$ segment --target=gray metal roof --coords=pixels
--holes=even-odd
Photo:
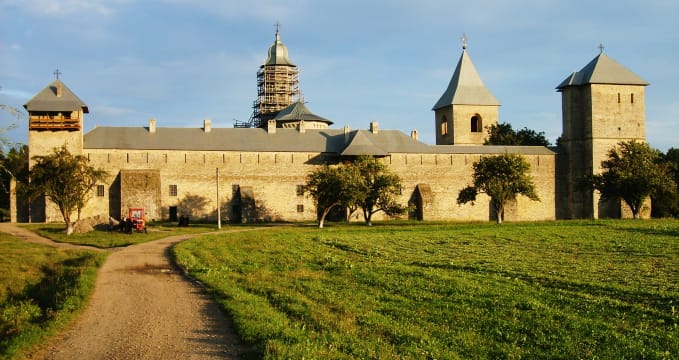
[[[433,111],[451,105],[459,105],[463,104],[474,105],[495,105],[500,106],[499,102],[485,86],[482,81],[465,48],[464,49],[449,84],[446,90],[434,106]]]
[[[361,155],[370,155],[381,156],[398,153],[433,154],[483,154],[516,153],[528,155],[555,155],[554,151],[542,146],[493,146],[429,145],[416,140],[397,130],[381,130],[376,133],[366,130],[354,130],[345,135],[344,129],[308,129],[303,133],[296,129],[279,128],[272,134],[261,128],[212,128],[208,133],[200,128],[171,128],[159,127],[154,134],[145,127],[97,127],[84,135],[84,149],[150,150],[209,151],[276,152],[298,152],[331,153],[350,156]]]
[[[282,122],[291,121],[298,121],[302,120],[306,121],[319,122],[327,123],[327,124],[332,126],[333,122],[322,117],[312,113],[306,106],[302,101],[298,101],[281,110],[276,116],[274,120]]]
[[[478,154],[482,155],[489,154],[500,154],[507,153],[527,155],[554,155],[557,153],[548,147],[540,146],[515,146],[493,145],[476,145],[472,146],[462,145],[436,145],[432,146],[432,153],[449,154]]]
[[[85,113],[89,113],[87,105],[74,94],[64,83],[57,79],[51,83],[39,92],[24,105],[24,108],[29,111],[77,111],[81,110]],[[61,96],[57,96],[58,93],[57,88],[61,86]]]
[[[277,29],[275,36],[275,42],[270,47],[268,52],[268,56],[265,62],[262,66],[276,65],[297,66],[293,63],[292,63],[288,57],[288,50],[286,46],[280,41],[280,35]]]
[[[366,134],[373,134],[368,132],[362,131],[357,131],[354,135],[347,146],[344,149],[340,155],[347,156],[372,155],[375,156],[385,156],[389,154],[389,153],[376,144],[371,139],[372,136]]]
[[[560,83],[556,88],[560,90],[569,86],[579,86],[587,84],[607,84],[630,85],[638,85],[645,86],[650,84],[648,82],[637,75],[602,52],[579,71],[573,73]]]

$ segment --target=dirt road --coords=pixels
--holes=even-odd
[[[177,272],[170,262],[168,253],[171,246],[192,236],[183,235],[171,237],[114,251],[109,256],[99,272],[94,293],[87,307],[77,322],[67,331],[30,358],[35,359],[236,359],[246,349],[239,342],[228,319],[221,313],[216,304],[206,297],[198,286]]]

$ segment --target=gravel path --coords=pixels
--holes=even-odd
[[[245,349],[235,335],[230,321],[223,315],[216,304],[204,295],[201,288],[180,274],[171,264],[168,254],[171,246],[196,235],[184,235],[170,237],[113,251],[99,270],[95,290],[87,307],[76,323],[33,356],[34,359],[238,359]],[[22,234],[27,241],[45,242],[30,235]],[[11,233],[4,224],[0,231]]]

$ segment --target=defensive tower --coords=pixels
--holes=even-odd
[[[568,197],[566,218],[586,218],[621,217],[620,201],[601,202],[598,194],[591,191],[580,190],[577,184],[584,176],[599,173],[601,169],[601,162],[607,158],[607,152],[622,141],[645,141],[645,87],[650,84],[602,52],[604,46],[600,46],[601,53],[579,71],[573,73],[558,85],[556,90],[562,93],[563,131],[561,143],[566,155],[566,162],[564,171]]]
[[[466,49],[467,47],[466,37],[462,36],[463,50],[447,89],[434,106],[435,118],[436,145],[480,145],[484,143],[488,133],[487,128],[498,122],[500,103],[484,85]]]

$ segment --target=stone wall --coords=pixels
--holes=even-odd
[[[189,215],[195,220],[216,220],[217,206],[221,206],[221,212],[225,221],[314,221],[317,215],[313,199],[298,193],[298,186],[305,183],[307,174],[329,158],[325,154],[311,153],[164,151],[133,151],[85,149],[84,153],[94,166],[108,170],[110,177],[105,186],[104,196],[94,196],[85,210],[83,216],[92,216],[111,213],[118,205],[113,203],[120,200],[119,207],[136,206],[140,199],[133,204],[125,193],[141,182],[150,186],[148,191],[134,190],[145,194],[143,198],[151,201],[152,186],[157,186],[159,200],[155,212],[151,210],[155,205],[149,205],[149,217],[167,220],[172,206],[180,213]],[[424,220],[473,220],[486,221],[490,219],[489,200],[485,195],[481,195],[475,205],[456,205],[459,190],[471,183],[472,165],[482,154],[393,154],[380,160],[403,179],[403,189],[398,201],[405,205],[411,202],[417,186],[426,184],[430,194],[422,214]],[[515,206],[508,208],[504,216],[507,221],[556,219],[555,155],[526,155],[541,201],[535,202],[519,197]],[[148,176],[148,181],[125,180],[133,174]],[[119,173],[122,196],[116,200],[116,180]],[[244,207],[241,197],[245,188],[250,204]],[[219,169],[219,199],[217,199],[217,169]],[[383,215],[376,213],[375,220],[385,219]]]

